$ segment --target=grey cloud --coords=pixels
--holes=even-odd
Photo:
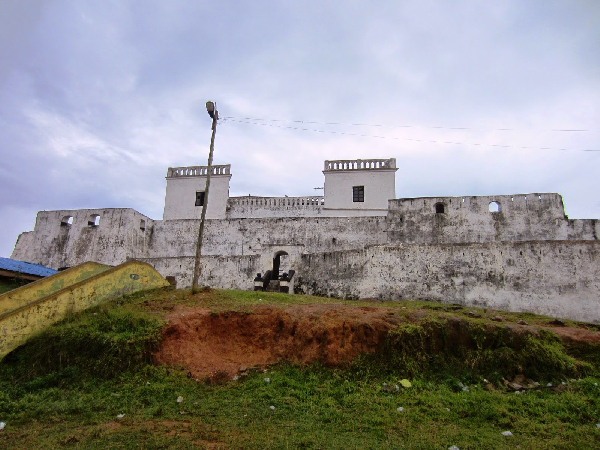
[[[331,122],[462,127],[468,130],[307,125],[311,129],[344,133],[385,135],[387,139],[365,138],[222,121],[217,134],[216,162],[233,164],[232,195],[309,195],[321,184],[323,158],[398,157],[398,195],[470,195],[548,190],[562,192],[571,217],[599,217],[597,169],[599,153],[544,151],[536,148],[600,149],[600,62],[597,57],[600,40],[600,8],[595,1],[484,2],[469,0],[450,3],[427,1],[344,2],[299,2],[291,5],[280,2],[134,1],[25,1],[0,4],[0,190],[3,200],[0,206],[0,254],[9,255],[19,230],[31,229],[37,209],[130,206],[154,218],[161,218],[166,166],[205,164],[211,126],[203,102],[216,99],[222,116]],[[565,126],[596,130],[579,134],[542,131]],[[456,145],[416,142],[412,139],[470,143],[482,145]],[[497,132],[495,128],[515,128],[510,132]],[[506,150],[492,145],[510,145]]]

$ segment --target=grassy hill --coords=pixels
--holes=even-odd
[[[459,448],[597,448],[600,437],[600,350],[598,326],[569,322],[565,324],[530,314],[512,314],[424,302],[347,302],[331,299],[280,294],[209,290],[192,296],[189,291],[163,289],[125,297],[73,316],[41,333],[0,362],[0,421],[7,423],[0,435],[0,448],[377,448],[446,449],[455,444]],[[176,357],[189,347],[193,358],[166,366],[156,364],[168,344]],[[236,365],[248,355],[264,358],[268,364]],[[355,355],[349,349],[365,349],[347,361],[343,357]]]

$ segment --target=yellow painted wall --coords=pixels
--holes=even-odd
[[[105,300],[129,293],[170,285],[150,264],[137,261],[129,261],[118,266],[104,271],[38,299],[29,302],[7,312],[0,313],[0,359],[27,340],[29,336],[39,332],[46,327],[64,318],[68,313],[77,312],[98,304]]]
[[[51,294],[106,270],[110,269],[110,266],[100,264],[93,262],[86,262],[75,267],[65,270],[10,291],[0,296],[0,314],[10,311],[36,300]]]

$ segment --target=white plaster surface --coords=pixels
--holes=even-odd
[[[191,219],[197,219],[201,218],[202,206],[195,206],[197,191],[205,191],[207,178],[204,174],[200,176],[187,176],[171,177],[167,176],[167,182],[163,220]],[[229,192],[229,182],[232,174],[212,174],[210,184],[209,195],[207,206],[206,217],[210,219],[224,218]]]
[[[455,243],[499,241],[597,239],[600,231],[599,220],[570,220],[565,217],[562,197],[555,193],[524,194],[489,196],[433,197],[390,200],[389,204],[388,225],[388,243]],[[489,205],[492,201],[500,205],[500,212],[489,212]],[[435,204],[444,204],[445,214],[436,214]]]
[[[361,163],[326,161],[324,173],[325,177],[324,192],[326,208],[345,210],[384,210],[388,208],[388,200],[396,198],[395,187],[395,159],[379,160],[383,163],[380,168],[373,168],[363,169]],[[364,186],[364,202],[353,202],[353,186]]]
[[[507,195],[393,199],[395,160],[327,161],[325,165],[326,188],[325,197],[228,197],[230,166],[218,166],[212,178],[203,250],[201,283],[220,288],[252,289],[254,276],[272,268],[274,255],[282,251],[288,254],[287,265],[297,272],[292,284],[298,291],[351,298],[419,298],[516,311],[527,311],[587,321],[600,321],[599,250],[600,220],[571,220],[565,217],[561,195],[553,193]],[[153,220],[130,208],[39,211],[34,230],[19,235],[12,258],[59,269],[91,261],[115,266],[131,258],[150,262],[163,276],[174,276],[180,288],[190,287],[201,208],[194,206],[196,190],[204,190],[206,166],[168,168],[165,220]],[[365,185],[365,205],[372,209],[345,209],[352,201],[352,185]],[[489,212],[490,202],[499,203],[499,212]],[[444,213],[436,213],[436,203],[444,206]],[[368,198],[371,188],[380,195],[376,198]],[[100,216],[99,226],[91,226],[95,216]]]
[[[600,323],[600,241],[527,241],[511,243],[427,244],[406,244],[375,246],[362,250],[305,255],[297,271],[301,274],[296,281],[297,289],[305,293],[348,298],[375,298],[384,300],[421,299],[503,310],[528,312],[582,321]]]
[[[120,264],[128,259],[142,258],[148,250],[148,244],[153,231],[154,221],[132,209],[126,208],[113,208],[109,209],[98,209],[43,211],[38,212],[34,231],[21,234],[10,258],[44,265],[56,269],[71,267],[86,261],[92,261],[112,265]],[[89,223],[94,216],[99,216],[99,226],[90,226]],[[67,217],[73,217],[72,225],[62,225],[62,220]],[[144,220],[144,231],[140,226]]]

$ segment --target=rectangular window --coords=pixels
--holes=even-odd
[[[195,206],[202,206],[204,205],[205,197],[205,192],[203,191],[197,191],[196,193],[196,197]]]
[[[353,189],[353,202],[364,202],[364,186],[354,186]]]

